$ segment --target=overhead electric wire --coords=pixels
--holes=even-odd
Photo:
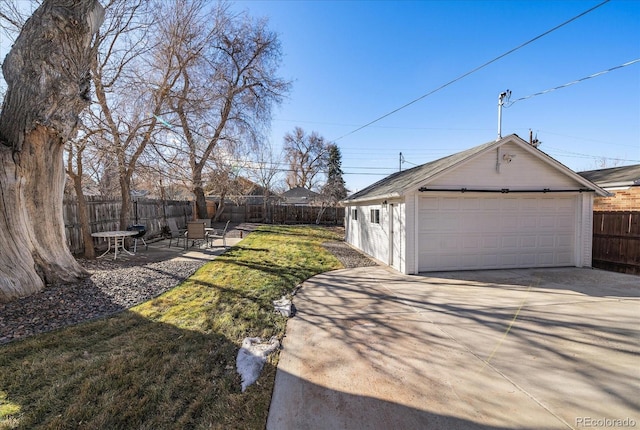
[[[606,0],[593,7],[556,26],[504,53],[467,72],[423,95],[387,113],[331,141],[335,142],[353,134],[411,105],[453,84],[493,63],[522,48],[566,25],[597,9],[610,1],[611,0]]]
[[[628,62],[621,65],[617,66],[607,69],[568,83],[552,88],[539,92],[529,95],[525,97],[519,98],[504,105],[506,107],[510,107],[517,102],[528,99],[554,91],[571,86],[589,79],[591,79],[621,68],[640,62],[640,58]]]
[[[586,158],[597,159],[604,158],[615,161],[628,162],[633,162],[635,163],[640,162],[640,160],[634,159],[614,157],[605,157],[597,155],[593,155],[565,150],[560,148],[556,148],[547,146],[550,151],[548,152],[554,152],[566,157],[575,158]]]

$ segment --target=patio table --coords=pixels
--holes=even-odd
[[[107,239],[108,243],[108,249],[101,255],[98,258],[105,256],[112,248],[112,241],[114,248],[114,260],[118,259],[117,258],[118,252],[118,248],[130,255],[135,255],[128,251],[124,246],[124,242],[126,237],[133,236],[139,233],[138,231],[119,231],[108,231],[92,233],[92,237],[103,238]]]

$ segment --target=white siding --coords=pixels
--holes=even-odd
[[[481,188],[500,189],[505,188],[514,189],[579,188],[579,184],[565,174],[554,167],[547,164],[525,150],[512,143],[507,143],[474,159],[467,163],[448,172],[428,183],[427,187],[483,189]],[[510,163],[503,160],[505,156],[515,156]],[[499,159],[500,165],[496,167]]]
[[[386,264],[389,260],[389,223],[388,206],[383,207],[382,202],[378,204],[358,205],[348,206],[349,212],[347,242],[372,257]],[[380,223],[375,223],[371,222],[371,210],[380,210]],[[351,213],[353,209],[357,209],[358,213],[358,219],[354,221]]]
[[[592,251],[593,229],[593,199],[594,197],[592,193],[583,193],[580,197],[580,216],[577,227],[579,230],[579,241],[576,248],[580,251],[576,265],[579,267],[591,267],[592,263]]]
[[[405,199],[405,217],[406,245],[406,266],[404,272],[406,274],[418,274],[418,254],[417,249],[418,245],[417,234],[417,225],[418,219],[417,214],[419,197],[417,193],[409,194]]]
[[[406,273],[407,238],[406,227],[406,204],[402,202],[392,202],[390,201],[388,205],[389,227],[393,232],[390,239],[389,264],[396,270],[402,273]],[[393,209],[393,217],[391,217],[391,212]]]

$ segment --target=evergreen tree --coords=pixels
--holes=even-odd
[[[323,194],[328,201],[334,204],[347,197],[347,191],[343,177],[341,154],[340,150],[336,144],[328,144],[328,161],[327,165],[328,169],[327,176],[327,181],[323,189]]]

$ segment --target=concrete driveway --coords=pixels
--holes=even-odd
[[[289,320],[279,362],[267,429],[455,429],[486,428],[495,429],[640,428],[640,277],[578,268],[431,273],[425,276],[404,276],[380,266],[329,272],[306,281],[294,301],[298,314]]]

